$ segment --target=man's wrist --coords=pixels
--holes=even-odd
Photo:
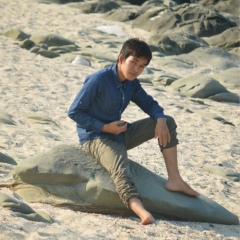
[[[157,121],[160,120],[164,120],[166,123],[167,119],[168,118],[165,118],[161,117],[157,119]]]
[[[102,128],[102,132],[107,132],[107,130],[108,124],[104,124]]]

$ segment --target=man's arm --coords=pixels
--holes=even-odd
[[[104,123],[98,119],[94,118],[89,114],[89,110],[91,105],[94,101],[96,96],[97,96],[98,86],[95,80],[89,80],[84,83],[84,84],[82,88],[77,95],[70,107],[68,112],[68,116],[72,119],[81,127],[87,129],[92,129],[96,131],[100,132],[104,125]]]
[[[136,103],[141,109],[151,117],[156,120],[155,137],[159,139],[159,142],[161,146],[165,147],[170,140],[170,135],[168,127],[166,122],[167,118],[164,114],[164,109],[159,105],[157,101],[154,100],[152,96],[148,95],[144,89],[142,87],[138,81],[136,84],[135,90],[132,101]]]
[[[146,92],[142,87],[138,80],[135,82],[135,86],[134,93],[131,100],[135,103],[146,113],[152,118],[156,120],[156,122],[158,118],[168,119],[167,118],[164,114],[164,110],[158,103],[158,102],[153,99],[153,97],[146,93]]]

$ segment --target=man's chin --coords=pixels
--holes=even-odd
[[[131,81],[132,81],[138,77],[132,75],[130,76],[129,76],[128,80]]]

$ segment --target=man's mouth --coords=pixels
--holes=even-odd
[[[128,73],[135,78],[137,77],[137,75],[133,73]]]

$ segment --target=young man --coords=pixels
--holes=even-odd
[[[164,158],[168,175],[168,179],[166,183],[166,190],[182,192],[196,198],[199,194],[190,187],[181,177],[178,169],[177,156],[177,147],[178,141],[176,137],[176,123],[172,117],[164,115],[163,110],[153,98],[144,91],[137,78],[141,74],[152,58],[152,54],[148,45],[143,41],[136,38],[125,41],[118,57],[117,63],[94,74],[87,77],[82,88],[73,102],[69,110],[69,117],[77,123],[77,129],[79,138],[84,150],[89,153],[99,161],[106,169],[110,174],[118,193],[124,204],[139,216],[143,225],[154,223],[154,217],[144,207],[141,201],[141,197],[131,179],[131,174],[128,161],[127,150],[137,146],[146,141],[155,137],[158,141],[162,153]],[[131,100],[133,102],[149,115],[149,117],[130,124],[121,119],[121,115]]]

